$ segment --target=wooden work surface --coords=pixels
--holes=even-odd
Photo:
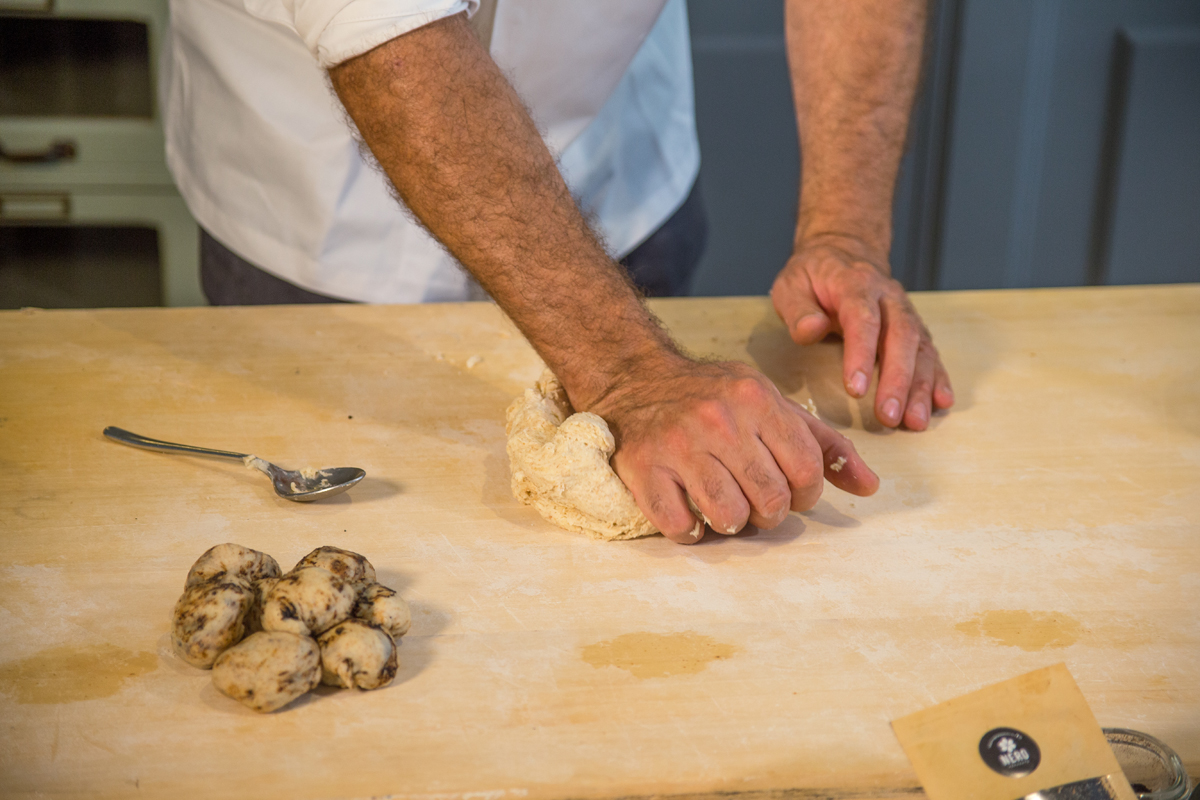
[[[888,726],[891,719],[1036,668],[1065,661],[1103,725],[1143,729],[1176,748],[1195,775],[1200,759],[1200,286],[929,294],[914,296],[954,378],[959,405],[921,434],[883,430],[841,390],[840,343],[793,347],[765,298],[661,301],[654,308],[691,351],[749,361],[850,436],[883,479],[877,496],[860,500],[830,487],[813,512],[792,516],[778,529],[680,547],[660,537],[608,544],[553,528],[511,498],[503,432],[505,405],[539,374],[538,359],[493,305],[2,312],[0,316],[0,795],[347,798],[391,796],[429,800],[730,794],[758,797],[885,798],[919,796],[915,776]],[[229,540],[272,553],[286,569],[314,546],[332,544],[364,553],[415,609],[394,686],[370,693],[324,691],[263,717],[215,692],[208,674],[176,659],[168,643],[169,615],[190,565],[208,546]],[[275,498],[264,476],[225,462],[149,453],[105,441],[100,430],[111,423],[153,437],[252,452],[288,467],[361,465],[370,476],[348,495],[307,507]]]

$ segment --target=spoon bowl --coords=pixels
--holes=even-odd
[[[262,471],[271,478],[275,492],[281,497],[298,502],[311,502],[340,494],[360,482],[366,475],[365,471],[359,468],[348,467],[330,468],[313,471],[286,470],[257,457],[251,456],[244,460],[247,466]]]
[[[117,427],[109,426],[104,429],[103,435],[115,441],[132,446],[162,452],[171,452],[231,459],[242,461],[247,468],[256,469],[270,477],[276,494],[283,498],[298,502],[310,502],[334,496],[346,491],[361,481],[367,475],[363,469],[352,467],[329,468],[318,470],[286,470],[254,455],[168,442],[139,435]]]

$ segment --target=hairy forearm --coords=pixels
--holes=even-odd
[[[885,258],[891,242],[891,204],[899,163],[903,152],[909,116],[919,76],[926,15],[926,0],[787,0],[786,35],[802,155],[801,195],[796,233],[797,244],[828,234],[854,237]]]
[[[332,85],[363,138],[405,204],[506,311],[562,381],[577,408],[587,409],[612,389],[629,369],[679,357],[670,341],[645,308],[623,271],[612,262],[583,219],[549,152],[519,98],[459,15],[418,29],[330,70]]]

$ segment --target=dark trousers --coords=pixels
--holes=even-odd
[[[707,237],[707,222],[698,181],[682,205],[667,221],[621,261],[640,290],[650,297],[674,296],[684,294],[703,253]],[[200,260],[201,282],[204,293],[212,305],[249,305],[335,303],[343,301],[306,290],[271,274],[246,261],[201,229]]]

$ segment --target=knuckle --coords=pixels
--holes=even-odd
[[[811,459],[807,458],[796,468],[791,478],[793,486],[800,490],[822,485],[824,478],[824,466],[822,458]]]
[[[793,493],[791,509],[798,512],[811,510],[817,503],[823,492],[823,483],[821,483],[803,490],[798,490]]]
[[[665,534],[679,535],[691,530],[695,524],[695,519],[690,512],[684,513],[660,496],[650,501],[651,519],[660,529]]]
[[[776,490],[769,493],[760,500],[760,513],[767,518],[776,518],[785,514],[790,509],[792,498],[791,490],[785,491]]]
[[[697,402],[695,409],[696,418],[707,429],[721,431],[729,427],[731,423],[730,416],[725,403],[715,399],[705,399]]]
[[[776,486],[776,480],[767,469],[764,465],[757,461],[753,461],[748,464],[744,471],[747,478],[753,486],[761,491],[767,491]]]
[[[731,393],[740,405],[752,407],[760,407],[768,401],[770,393],[767,387],[755,377],[749,376],[735,379]]]
[[[925,344],[922,327],[919,322],[910,316],[906,315],[901,315],[896,323],[899,329],[907,340],[915,342],[918,348]]]
[[[710,476],[702,481],[702,491],[705,497],[710,503],[719,504],[726,499],[726,491],[724,482],[715,476]]]
[[[790,506],[791,498],[791,489],[786,483],[772,478],[759,468],[748,470],[748,478],[756,484],[756,489],[753,493],[753,506],[760,515],[767,518],[774,518],[785,513]]]
[[[877,306],[873,304],[863,303],[857,303],[852,310],[852,317],[863,327],[869,329],[879,328],[880,323],[880,313]]]
[[[933,387],[933,382],[928,376],[921,376],[914,379],[910,387],[910,396],[916,397],[929,395],[932,391]]]
[[[669,504],[664,496],[660,493],[655,492],[649,495],[646,502],[651,515],[659,519],[664,519],[670,516],[670,511]]]
[[[877,319],[879,315],[879,307],[878,303],[861,300],[854,304],[853,309],[859,316],[865,319]]]

